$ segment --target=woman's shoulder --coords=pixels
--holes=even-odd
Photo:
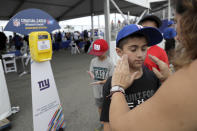
[[[193,118],[196,120],[197,120],[197,116],[196,112],[197,108],[196,102],[197,98],[196,91],[197,93],[197,69],[196,71],[197,63],[197,59],[190,64],[190,65],[179,70],[167,79],[162,85],[160,89],[157,94],[157,99],[159,99],[163,102],[161,103],[166,103],[166,106],[162,108],[166,108],[166,110],[171,110],[172,114],[171,118],[172,116],[173,118],[173,113],[177,112],[175,113],[179,116],[179,120],[178,118],[174,118],[172,119],[176,119],[179,121],[184,120],[185,122],[192,118]]]
[[[188,69],[189,76],[190,74],[192,78],[194,75],[197,76],[197,69],[196,71],[197,67],[197,60],[195,60],[189,65],[187,71]],[[196,78],[197,80],[197,77],[195,77]]]
[[[156,115],[157,117],[150,118],[159,126],[155,127],[158,128],[163,127],[163,125],[159,125],[162,123],[156,123],[161,120],[169,127],[169,129],[174,126],[174,130],[179,130],[190,129],[194,127],[197,128],[196,122],[197,120],[197,116],[196,109],[197,111],[197,106],[196,102],[197,98],[196,91],[197,93],[197,69],[196,71],[197,64],[197,60],[195,61],[194,61],[188,66],[181,69],[176,72],[166,80],[152,98],[148,100],[142,104],[138,107],[144,110],[142,113],[142,111],[139,113],[146,115],[148,111],[149,112]],[[189,122],[191,124],[183,124]]]
[[[191,91],[191,94],[194,90],[197,91],[196,84],[197,86],[197,60],[194,61],[189,65],[180,69],[177,71],[171,76],[166,80],[167,81],[163,83],[163,86],[166,86],[168,88],[169,85],[170,87],[171,88],[175,90],[179,90],[179,92],[183,92],[183,94],[186,94],[185,90],[186,92]],[[196,94],[196,98],[197,100],[197,96]],[[191,89],[193,90],[188,90]]]
[[[170,79],[174,80],[179,83],[182,83],[183,85],[188,84],[192,86],[193,84],[197,84],[197,69],[196,71],[197,67],[197,60],[193,61],[190,65],[186,66],[179,70],[172,76],[171,77]]]

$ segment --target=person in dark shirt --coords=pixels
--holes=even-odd
[[[0,51],[2,51],[6,49],[6,43],[7,39],[6,35],[2,32],[0,32]]]
[[[23,45],[22,40],[22,39],[18,34],[14,33],[13,41],[15,45],[16,50],[20,50]]]
[[[109,109],[111,101],[110,96],[114,92],[115,92],[119,91],[124,92],[127,103],[131,110],[132,109],[134,108],[138,105],[142,103],[151,97],[152,97],[159,87],[160,85],[160,81],[153,72],[143,65],[145,57],[146,57],[147,47],[158,43],[162,40],[162,36],[161,34],[156,28],[148,27],[143,28],[143,27],[139,25],[131,24],[132,25],[125,26],[118,34],[116,41],[116,50],[117,54],[121,57],[125,54],[128,54],[130,72],[131,76],[135,73],[135,79],[133,83],[129,86],[127,90],[121,90],[121,87],[116,86],[111,88],[111,77],[108,79],[103,88],[103,95],[104,99],[103,108],[101,114],[100,121],[104,122],[104,131],[110,131],[109,118]],[[153,33],[155,37],[151,37]]]

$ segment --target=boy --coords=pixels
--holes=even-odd
[[[130,71],[131,75],[135,72],[137,72],[135,79],[132,85],[131,84],[127,90],[125,90],[125,96],[129,107],[132,109],[143,102],[151,97],[156,92],[160,85],[160,82],[153,72],[143,65],[146,55],[147,51],[147,47],[158,43],[162,41],[162,36],[161,34],[156,28],[148,27],[143,28],[142,26],[134,24],[130,24],[132,25],[125,26],[118,34],[116,41],[116,51],[117,53],[120,57],[126,54],[128,55],[128,59]],[[111,101],[109,95],[110,97],[111,93],[119,91],[124,92],[124,90],[121,90],[121,87],[115,86],[111,88],[111,77],[110,77],[105,84],[103,88],[103,94],[104,100],[100,121],[104,121],[104,131],[110,131],[109,118],[109,109]]]
[[[88,72],[90,76],[94,81],[95,82],[91,83],[93,86],[93,91],[95,99],[95,103],[98,108],[99,116],[100,116],[102,108],[103,102],[103,98],[102,94],[103,89],[103,85],[106,81],[109,76],[112,76],[113,69],[114,67],[113,63],[110,59],[106,54],[106,53],[108,50],[108,43],[103,39],[98,39],[93,43],[93,47],[89,54],[90,54],[94,55],[98,57],[96,57],[91,60],[90,67],[90,71]],[[94,129],[97,130],[99,130],[98,131],[102,129],[103,125],[99,125],[98,129]]]
[[[163,46],[162,41],[160,44],[149,47],[147,50],[147,55],[144,61],[144,65],[154,72],[156,71],[154,70],[160,71],[159,67],[149,58],[149,55],[156,56],[156,57],[164,62],[169,65],[168,57],[164,49],[164,44]],[[139,24],[145,27],[153,27],[159,29],[161,27],[162,23],[159,17],[158,17],[154,15],[148,15],[144,17],[140,20]],[[163,48],[161,48],[162,46]],[[160,45],[160,48],[159,46]]]

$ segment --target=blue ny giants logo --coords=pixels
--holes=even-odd
[[[40,90],[41,91],[50,87],[49,79],[45,79],[47,80],[39,81],[38,83]]]

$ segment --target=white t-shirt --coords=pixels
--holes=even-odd
[[[76,31],[74,34],[74,40],[78,40],[79,39],[79,35]]]
[[[98,81],[106,80],[110,75],[111,77],[114,69],[114,65],[111,59],[108,57],[104,60],[102,61],[97,58],[99,57],[96,57],[92,59],[91,62],[90,66],[90,70],[94,75],[94,80],[95,82]],[[102,98],[103,84],[99,84],[101,85],[93,85],[93,89],[94,97],[97,98]]]

